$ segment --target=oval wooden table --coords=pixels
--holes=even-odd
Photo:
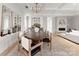
[[[41,50],[42,50],[42,46],[43,46],[43,44],[41,45],[40,43],[43,43],[43,38],[45,38],[45,32],[43,31],[43,29],[40,28],[38,32],[35,32],[35,30],[33,28],[30,29],[24,34],[25,38],[31,39],[32,42],[31,47],[35,48],[36,47],[39,46],[38,44],[40,44],[41,47]],[[30,51],[30,54],[31,54],[31,51]],[[41,54],[42,54],[42,51],[41,51]],[[36,45],[36,46],[35,45]],[[31,50],[32,50],[32,49]]]

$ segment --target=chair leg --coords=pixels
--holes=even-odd
[[[51,46],[50,42],[48,43],[49,45],[50,50],[51,50]]]
[[[51,42],[50,43],[50,52],[52,48]]]
[[[20,44],[18,42],[18,56],[19,54],[20,48]]]
[[[29,40],[29,56],[31,56],[31,40]]]
[[[31,49],[28,54],[30,57],[31,55]]]
[[[42,52],[43,48],[43,42],[42,45],[40,47],[40,54],[42,57],[42,53],[43,51]]]
[[[19,52],[25,56],[29,55],[28,54],[28,51],[26,54],[26,52],[22,47],[20,50],[21,51]]]
[[[47,43],[49,44],[50,52],[52,48],[52,43],[51,42]]]

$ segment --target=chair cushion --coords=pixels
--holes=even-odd
[[[44,37],[43,42],[50,42],[49,38],[45,38]]]

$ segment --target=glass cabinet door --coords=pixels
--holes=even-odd
[[[2,6],[2,16],[1,23],[2,21],[1,26],[1,31],[0,35],[2,36],[13,33],[18,32],[20,29],[21,31],[21,17],[14,12],[10,10],[10,9],[3,5]]]
[[[10,19],[10,11],[6,6],[2,6],[2,29],[1,27],[2,31],[1,31],[3,35],[5,35],[9,33],[10,33],[9,21]]]
[[[21,31],[21,16],[18,16],[17,22],[18,24],[18,31]]]
[[[13,21],[12,32],[14,33],[20,30],[21,30],[21,17],[14,13],[13,14]]]
[[[14,12],[13,14],[13,23],[11,24],[13,24],[12,28],[12,32],[14,33],[18,30],[16,30],[17,26],[17,16]]]

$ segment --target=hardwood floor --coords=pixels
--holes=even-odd
[[[60,45],[61,43],[61,47],[62,46],[64,50],[68,51],[70,54],[79,55],[79,45],[76,44],[65,39],[57,36],[55,37],[55,41],[59,43]]]
[[[15,56],[19,54],[17,54],[18,52],[18,41],[15,42],[11,45],[3,52],[0,54],[2,56],[11,56],[15,55]]]
[[[49,50],[48,45],[47,47],[45,43],[44,46],[43,50],[44,48],[43,52],[43,55],[46,56],[78,56],[79,54],[79,45],[78,45],[67,40],[58,36],[54,35],[52,41],[52,51]],[[35,55],[38,56],[40,54],[38,53]],[[45,52],[44,53],[44,51],[45,51]]]
[[[79,56],[79,45],[78,45],[67,40],[58,36],[54,35],[52,41],[52,49],[51,51],[48,45],[48,43],[44,42],[42,54],[42,56]],[[27,54],[24,50],[20,49],[18,56],[27,56]],[[40,56],[40,52],[39,52],[34,55],[36,56]]]

